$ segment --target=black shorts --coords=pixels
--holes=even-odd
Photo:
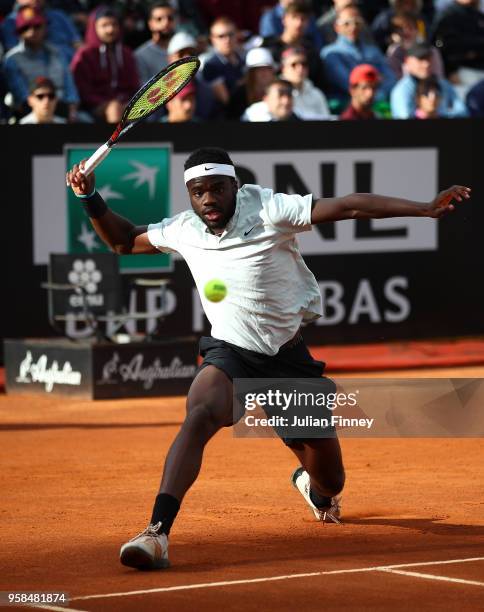
[[[200,337],[199,351],[203,359],[198,371],[209,365],[213,365],[224,372],[231,380],[238,378],[322,378],[326,363],[313,359],[300,333],[288,345],[283,346],[276,355],[271,356],[252,351],[212,337]],[[280,436],[289,447],[296,441],[303,442],[301,438],[289,438]],[[335,385],[330,379],[326,379],[330,385]]]

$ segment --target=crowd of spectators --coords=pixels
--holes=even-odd
[[[484,116],[484,0],[157,0],[0,0],[0,123],[118,122],[127,102],[139,87],[169,63],[190,55],[198,55],[202,66],[194,80],[150,120],[174,123],[225,119],[255,122],[276,121],[394,119]]]

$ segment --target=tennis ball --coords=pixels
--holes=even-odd
[[[227,288],[223,281],[215,279],[207,282],[204,287],[204,293],[207,299],[213,302],[220,302],[226,297],[227,293]]]

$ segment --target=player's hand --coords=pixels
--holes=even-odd
[[[455,185],[439,193],[435,199],[429,204],[428,211],[428,216],[434,218],[439,218],[452,211],[455,210],[455,202],[461,202],[470,198],[471,188],[459,185]]]
[[[80,170],[84,168],[84,164],[88,160],[84,159],[79,164],[75,164],[70,171],[66,172],[66,185],[71,187],[76,195],[89,195],[94,191],[95,183],[95,177],[93,172],[89,176],[85,176]]]

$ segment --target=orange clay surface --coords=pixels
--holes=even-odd
[[[119,545],[145,528],[158,485],[164,456],[184,417],[184,397],[91,402],[42,396],[0,396],[0,543],[0,590],[66,591],[71,595],[70,610],[141,611],[314,610],[483,610],[484,592],[484,449],[482,439],[342,439],[347,476],[343,500],[344,525],[317,524],[302,498],[289,483],[290,474],[297,464],[294,455],[277,439],[234,439],[229,428],[220,432],[207,447],[201,475],[185,501],[170,538],[170,570],[140,573],[118,564]],[[483,377],[483,368],[465,368],[454,370],[402,371],[394,375]]]

